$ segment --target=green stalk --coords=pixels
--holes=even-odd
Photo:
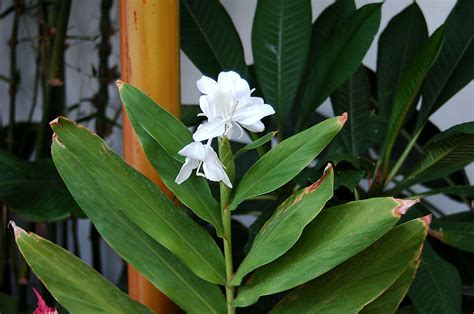
[[[224,235],[223,239],[224,253],[226,272],[226,283],[225,287],[227,304],[227,314],[235,314],[235,307],[233,306],[234,294],[234,287],[229,283],[233,276],[233,266],[232,245],[231,222],[231,212],[228,207],[228,204],[231,192],[231,188],[227,187],[224,183],[220,182],[220,197],[222,221],[223,221]],[[229,141],[227,138],[219,139],[219,156],[221,161],[224,166],[229,177],[232,183],[234,181],[235,169],[233,161],[233,156]]]

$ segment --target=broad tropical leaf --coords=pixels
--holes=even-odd
[[[298,126],[302,126],[309,114],[321,104],[333,92],[356,71],[370,46],[374,37],[378,30],[381,14],[381,3],[366,5],[356,11],[336,26],[326,44],[321,49],[319,57],[311,67],[311,71],[307,78],[306,88],[303,92],[300,114],[298,116]]]
[[[331,103],[335,114],[341,114],[347,112],[350,118],[345,128],[339,134],[345,147],[346,151],[355,156],[361,156],[366,153],[370,145],[369,136],[369,124],[370,110],[369,108],[371,95],[368,74],[364,67],[361,66],[350,78],[331,95]]]
[[[238,205],[249,198],[270,192],[280,187],[293,178],[315,158],[331,141],[343,126],[347,119],[347,113],[341,116],[328,119],[306,130],[283,141],[259,159],[244,175],[236,189],[235,193],[229,206],[230,209],[236,209]]]
[[[239,291],[235,302],[236,306],[247,306],[255,303],[260,296],[272,294],[290,289],[315,278],[323,274],[368,247],[395,225],[401,216],[415,202],[399,200],[391,198],[374,198],[366,200],[352,202],[323,210],[305,229],[297,243],[287,252],[275,261],[256,270],[248,279]]]
[[[427,143],[423,149],[424,153],[418,163],[407,176],[407,178],[399,185],[406,186],[416,183],[420,183],[444,177],[458,170],[463,168],[468,164],[474,161],[474,122],[469,122],[463,124],[457,125],[435,136]]]
[[[420,257],[418,255],[415,260],[411,261],[409,265],[396,281],[376,299],[363,308],[360,313],[364,314],[368,314],[373,313],[373,314],[382,313],[395,313],[398,307],[407,293],[408,290],[414,278],[420,261]]]
[[[316,279],[297,288],[284,298],[271,312],[276,313],[286,313],[290,312],[299,313],[357,313],[368,303],[374,300],[390,287],[403,273],[409,264],[420,258],[422,245],[427,233],[429,217],[425,219],[420,218],[401,225],[391,230],[368,248],[344,263],[327,273]]]
[[[413,3],[392,19],[382,33],[378,42],[377,69],[377,95],[380,115],[388,120],[393,105],[394,95],[401,86],[402,80],[412,65],[417,54],[422,48],[428,37],[428,32],[426,23],[422,12],[417,3]]]
[[[44,284],[59,303],[69,311],[75,313],[153,313],[149,309],[128,297],[126,294],[84,262],[69,252],[47,240],[40,237],[33,233],[29,233],[12,223],[17,244],[24,258],[38,277]]]
[[[466,85],[474,79],[474,2],[469,0],[459,0],[451,12],[446,21],[446,31],[444,43],[438,58],[427,76],[426,81],[422,89],[423,101],[418,118],[417,125],[420,126],[427,120],[429,116]]]
[[[111,202],[105,206],[112,205],[140,228],[182,260],[193,271],[202,278],[215,283],[223,283],[225,266],[222,254],[217,245],[210,235],[180,208],[169,199],[147,178],[126,164],[121,157],[111,151],[103,141],[88,130],[75,124],[71,121],[61,117],[50,123],[55,133],[52,152],[54,161],[73,196],[80,205],[86,198],[102,198]],[[76,161],[79,178],[78,182],[68,180],[61,171],[64,161],[60,155],[65,155]],[[88,188],[84,188],[80,181],[94,181]]]
[[[84,215],[62,181],[51,159],[45,159],[33,162],[28,162],[20,159],[13,155],[0,151],[0,200],[6,204],[10,209],[19,214],[24,218],[30,221],[43,222],[52,222],[67,218],[72,214],[81,217]]]
[[[205,75],[215,77],[222,71],[234,70],[245,78],[248,78],[248,72],[244,57],[242,44],[230,17],[218,0],[210,0],[206,1],[194,0],[180,0],[180,20],[181,48],[199,70]]]
[[[183,163],[175,158],[177,152],[192,141],[192,136],[189,130],[178,120],[150,98],[134,87],[125,83],[120,83],[120,91],[128,116],[146,154],[151,163],[158,171],[160,177],[166,185],[177,197],[183,203],[202,219],[212,224],[216,229],[218,235],[222,236],[223,231],[219,205],[212,195],[207,182],[204,178],[192,175],[189,179],[178,185],[175,181]],[[184,146],[176,147],[177,143]],[[172,132],[173,137],[169,136]]]
[[[445,220],[442,218],[440,219],[434,220],[432,225],[430,228],[430,235],[449,245],[468,252],[474,253],[474,221],[453,221]]]
[[[393,105],[388,123],[385,141],[379,161],[383,161],[384,171],[386,172],[388,168],[391,155],[396,139],[400,132],[409,112],[414,109],[416,105],[415,101],[425,78],[429,70],[435,61],[440,51],[444,36],[444,26],[441,26],[426,42],[415,58],[410,67],[407,71],[393,97]]]
[[[271,217],[265,223],[257,234],[255,238],[248,254],[240,265],[231,282],[234,285],[240,285],[243,277],[255,269],[261,266],[269,263],[282,255],[295,244],[308,223],[316,217],[333,194],[334,176],[332,167],[329,163],[322,177],[316,182],[292,195],[279,206]]]
[[[311,28],[311,4],[309,0],[296,0],[292,1],[280,0],[258,0],[252,30],[252,47],[255,64],[255,71],[266,102],[273,105],[280,121],[285,121],[287,115],[291,109],[304,68],[306,62],[310,40]]]
[[[457,269],[439,256],[431,247],[429,243],[425,243],[421,261],[415,278],[408,292],[409,297],[415,305],[418,312],[422,314],[435,313],[461,313],[461,306],[462,290],[461,281]]]

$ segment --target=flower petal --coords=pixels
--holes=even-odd
[[[207,179],[213,181],[222,181],[231,188],[232,185],[215,151],[210,146],[206,146],[206,158],[203,163],[203,167],[204,173]]]
[[[252,124],[246,125],[248,124],[242,124],[243,127],[248,130],[252,132],[257,133],[264,131],[265,127],[263,123],[260,121],[258,121]]]
[[[230,93],[234,99],[239,99],[247,97],[250,97],[251,91],[249,85],[246,80],[242,79],[236,72],[230,71],[228,72],[221,72],[218,77],[218,84],[222,91],[226,93]]]
[[[208,123],[204,123],[198,126],[197,130],[196,131],[193,135],[193,139],[196,141],[202,141],[223,135],[225,131],[225,123],[223,120],[219,119],[210,119]]]
[[[189,178],[192,172],[192,170],[196,169],[199,165],[200,161],[187,157],[176,178],[175,181],[178,184],[180,184]]]
[[[214,80],[206,76],[202,76],[196,83],[199,90],[204,94],[212,94],[219,91],[219,87],[218,83]]]
[[[258,121],[267,116],[275,113],[273,107],[267,104],[253,104],[241,107],[238,106],[233,116],[233,120],[243,125],[244,124],[249,125],[253,124]]]
[[[203,161],[205,158],[205,151],[204,146],[202,143],[198,142],[192,142],[181,149],[178,153],[183,156],[192,158],[199,161]]]

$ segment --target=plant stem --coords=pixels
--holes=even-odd
[[[222,182],[220,182],[220,195],[221,211],[224,233],[223,242],[226,273],[226,285],[225,285],[227,305],[227,313],[231,314],[235,313],[235,307],[233,306],[234,294],[234,287],[229,283],[233,276],[233,266],[232,245],[231,222],[231,212],[228,207],[228,203],[231,193],[231,189]],[[232,183],[234,175],[235,168],[234,168],[232,151],[228,139],[224,138],[219,140],[219,156],[221,161],[224,166],[229,177]]]

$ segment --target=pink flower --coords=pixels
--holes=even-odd
[[[33,288],[33,290],[37,297],[38,301],[36,310],[32,313],[35,314],[58,314],[58,311],[54,308],[48,307],[45,302],[41,296],[37,291],[37,290]]]

